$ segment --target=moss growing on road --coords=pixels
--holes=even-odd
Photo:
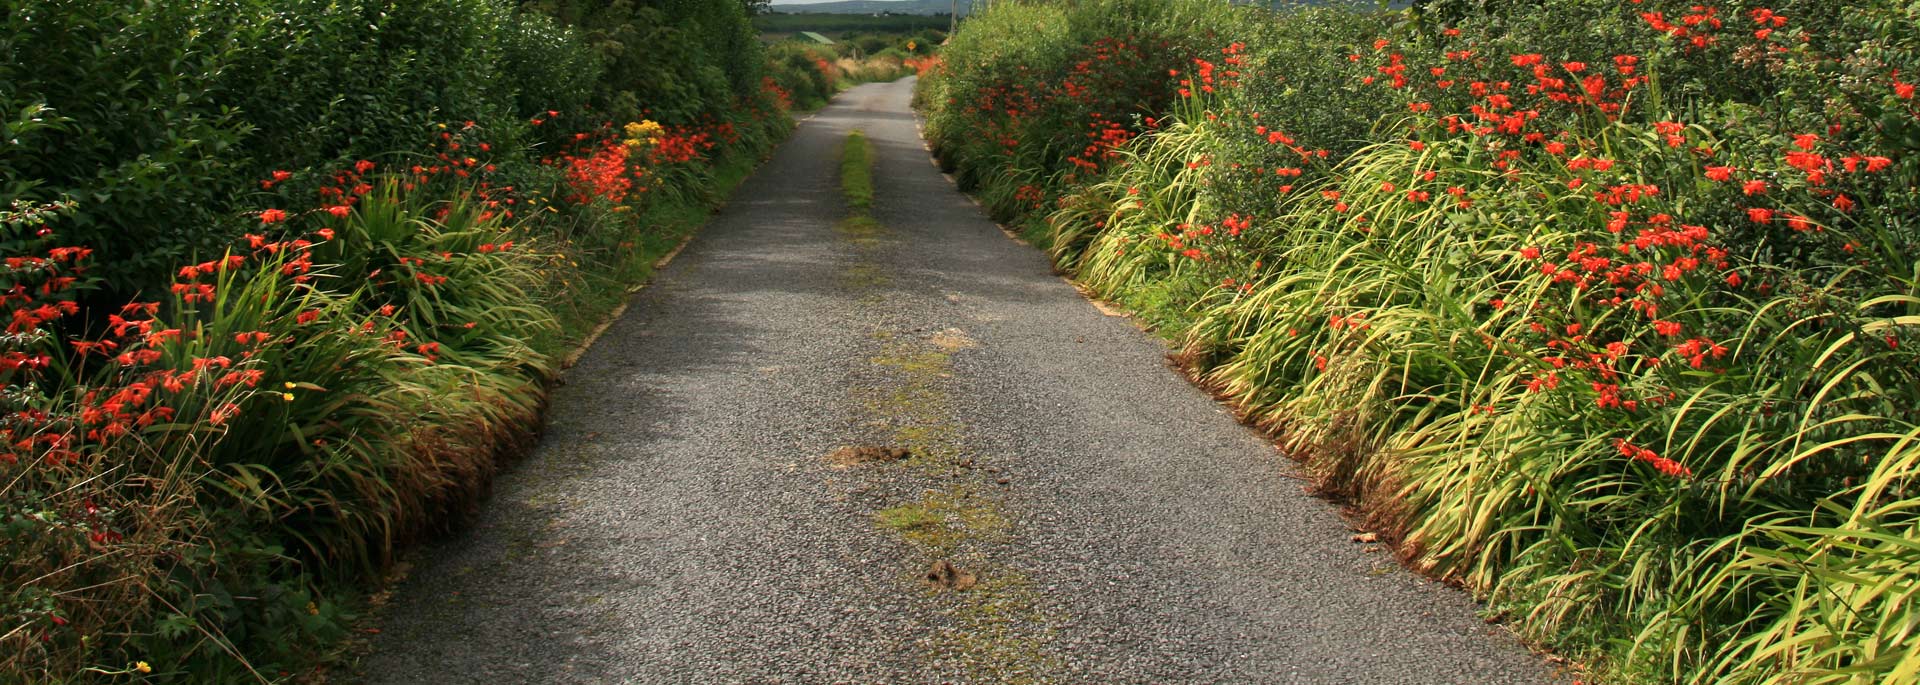
[[[959,487],[951,490],[929,491],[919,500],[875,512],[875,521],[883,527],[896,531],[908,540],[920,546],[933,558],[949,557],[962,551],[963,544],[1002,541],[1011,526],[999,512],[997,502],[977,494],[971,487]]]
[[[862,215],[870,209],[874,198],[874,190],[872,181],[873,149],[863,131],[854,130],[847,137],[842,149],[840,171],[842,189],[849,207]]]
[[[948,395],[954,354],[980,345],[957,328],[926,335],[901,335],[884,329],[871,334],[879,349],[868,362],[889,372],[881,386],[855,389],[855,397],[868,413],[893,431],[889,443],[911,451],[894,475],[916,481],[927,488],[918,496],[872,513],[873,525],[897,535],[915,550],[922,563],[949,570],[965,580],[945,584],[928,577],[927,566],[915,565],[905,581],[929,584],[929,599],[947,619],[934,627],[926,657],[932,670],[965,674],[970,681],[1015,684],[1055,683],[1063,660],[1049,648],[1059,618],[1043,613],[1025,575],[989,560],[990,549],[1005,544],[1014,534],[1012,522],[1002,513],[996,485],[1009,482],[976,467]],[[862,303],[881,305],[886,295],[875,290],[889,283],[879,252],[891,244],[888,228],[871,217],[873,149],[863,132],[855,130],[845,139],[840,158],[841,186],[851,214],[835,226],[837,235],[853,248],[855,261],[840,274],[843,285],[868,292]]]

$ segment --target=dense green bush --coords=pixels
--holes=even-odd
[[[555,17],[578,30],[606,64],[605,77],[594,95],[594,106],[612,120],[633,121],[650,118],[669,123],[689,123],[729,113],[737,101],[757,96],[763,65],[758,36],[747,21],[744,3],[707,0],[639,0],[608,3],[589,0],[530,0],[523,5]]]
[[[1218,38],[1233,28],[1240,11],[1209,2],[1125,0],[1105,0],[1081,4],[1016,4],[970,20],[943,53],[944,67],[921,97],[936,104],[928,114],[928,137],[939,155],[955,168],[963,188],[979,188],[998,219],[1035,210],[1035,200],[1085,177],[1103,166],[1114,148],[1153,126],[1152,119],[1176,98],[1173,73],[1187,69],[1194,58],[1218,54],[1223,45]]]
[[[231,235],[236,223],[224,215],[248,172],[234,166],[241,145],[253,128],[232,106],[219,101],[216,90],[238,47],[231,38],[231,15],[204,13],[200,2],[156,3],[14,0],[0,14],[0,111],[22,119],[10,126],[0,153],[0,205],[19,199],[52,201],[66,196],[85,202],[68,229],[80,240],[100,246],[102,261],[114,264],[111,285],[122,292],[150,283],[169,266],[197,251],[211,251]]]
[[[685,0],[633,14],[655,24],[605,27],[631,43],[595,44],[554,18],[497,0],[363,1],[184,0],[180,2],[15,0],[0,15],[0,134],[0,285],[12,324],[0,347],[0,682],[230,682],[285,678],[326,659],[355,619],[356,589],[410,539],[458,519],[484,491],[500,461],[528,444],[558,360],[719,198],[721,190],[792,126],[760,79],[758,46],[737,40],[747,25],[738,0]],[[637,91],[608,51],[625,48],[712,62],[699,88]],[[610,122],[609,96],[661,98]]]
[[[641,4],[530,3],[524,12],[505,0],[427,0],[397,4],[372,0],[184,0],[180,2],[9,0],[0,23],[0,111],[7,112],[9,144],[0,153],[0,201],[82,199],[69,231],[73,238],[98,247],[108,300],[153,287],[166,265],[218,250],[246,227],[232,212],[243,192],[274,171],[322,167],[416,147],[434,123],[472,121],[493,132],[497,144],[560,143],[550,129],[533,129],[525,123],[550,110],[605,121],[713,122],[760,98],[761,53],[737,1],[695,0]],[[546,10],[577,29],[566,29],[534,10]]]
[[[1589,662],[1600,678],[1645,682],[1912,683],[1920,680],[1920,643],[1912,639],[1920,577],[1920,360],[1914,350],[1920,327],[1920,162],[1914,156],[1917,9],[1908,2],[1434,2],[1378,15],[1307,9],[1275,15],[1212,6],[1182,25],[1196,38],[1178,66],[1148,61],[1100,87],[1148,92],[1117,112],[1063,54],[1166,25],[1153,15],[1105,25],[1106,5],[1002,6],[965,26],[922,91],[937,148],[1004,218],[1023,222],[1067,270],[1100,294],[1129,304],[1177,341],[1199,378],[1307,458],[1323,489],[1355,499],[1416,566],[1475,589],[1528,636]],[[1101,160],[1057,153],[1097,115],[1135,120]],[[1066,26],[1108,27],[1081,38]]]
[[[836,73],[831,66],[832,54],[820,48],[792,41],[783,41],[768,48],[768,63],[769,75],[781,89],[793,99],[793,105],[800,109],[814,109],[822,106],[837,90]]]

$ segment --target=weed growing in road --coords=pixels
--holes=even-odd
[[[847,136],[841,151],[840,164],[841,186],[848,206],[858,214],[864,214],[871,209],[874,198],[872,175],[874,160],[872,146],[863,131],[855,130]]]

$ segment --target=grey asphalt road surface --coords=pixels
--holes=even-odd
[[[1294,469],[1268,444],[1164,364],[1165,346],[1124,319],[1106,315],[1055,276],[1040,252],[1011,241],[930,164],[909,106],[912,81],[856,87],[802,126],[574,367],[553,399],[550,428],[537,452],[503,476],[475,524],[420,552],[358,674],[373,683],[1540,683],[1564,678],[1500,627],[1485,624],[1466,595],[1415,576],[1353,536],[1334,506],[1305,493]],[[877,149],[875,225],[849,224],[837,183],[837,150],[850,130],[864,129]]]

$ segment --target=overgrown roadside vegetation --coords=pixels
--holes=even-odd
[[[843,32],[833,45],[822,45],[801,37],[790,36],[772,43],[767,50],[771,78],[781,96],[796,110],[809,111],[822,107],[834,94],[860,83],[887,82],[922,73],[938,63],[937,47],[947,37],[943,31],[925,30],[916,33]]]
[[[5,252],[4,416],[0,457],[0,682],[259,682],[311,677],[350,626],[359,593],[407,542],[459,520],[485,492],[496,468],[532,443],[557,364],[793,125],[739,1],[617,3],[438,0],[423,2],[69,2],[30,0],[0,14],[0,250]]]
[[[1193,374],[1306,460],[1326,492],[1355,500],[1416,568],[1468,586],[1525,635],[1589,664],[1595,678],[1629,683],[1920,683],[1920,527],[1920,341],[1919,106],[1919,9],[1896,2],[1430,2],[1413,11],[1261,10],[1200,1],[1100,0],[1073,4],[999,3],[961,28],[917,93],[937,156],[1000,220],[1016,225],[1094,292],[1130,306],[1180,345]]]

